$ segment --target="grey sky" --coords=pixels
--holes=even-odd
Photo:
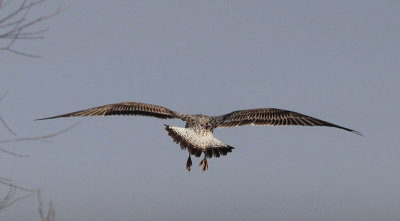
[[[81,125],[69,132],[53,139],[51,144],[32,142],[1,146],[19,153],[30,154],[32,158],[22,159],[0,153],[1,177],[11,178],[17,184],[33,188],[42,188],[45,200],[53,200],[58,220],[345,220],[400,220],[400,182],[400,151],[397,138],[399,129],[400,35],[400,1],[394,1],[102,1],[64,1],[69,10],[40,25],[51,28],[44,40],[17,42],[17,48],[42,55],[40,60],[0,52],[0,93],[10,92],[1,105],[0,113],[20,136],[35,136],[59,130],[81,120]],[[162,124],[182,126],[183,122],[176,120],[169,121],[143,117],[71,118],[34,122],[35,119],[121,101],[136,101],[162,105],[183,113],[223,114],[239,109],[271,107],[293,110],[360,131],[365,137],[332,128],[281,127],[247,127],[216,130],[214,135],[236,149],[226,157],[209,160],[209,171],[201,174],[200,159],[192,158],[194,165],[190,174],[185,169],[187,152],[181,150],[168,136]],[[0,212],[0,221],[29,220],[37,216],[36,201],[32,198],[18,203]],[[56,8],[59,2],[53,1],[34,13],[40,15]],[[9,137],[5,128],[0,128],[1,139]],[[8,189],[0,189],[4,195]]]

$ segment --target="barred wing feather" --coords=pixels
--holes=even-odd
[[[267,126],[285,126],[289,125],[310,126],[322,126],[333,127],[341,129],[352,132],[358,135],[363,136],[360,132],[318,119],[313,117],[302,114],[292,111],[285,110],[273,108],[264,108],[260,109],[256,109],[242,110],[232,112],[228,114],[217,117],[217,122],[215,128],[220,128],[240,126],[250,125]]]
[[[165,119],[172,118],[179,118],[180,114],[167,108],[161,106],[143,103],[131,102],[122,102],[124,103],[119,103],[100,106],[83,110],[56,116],[38,119],[36,120],[41,120],[58,118],[63,117],[91,116],[99,116],[120,115],[135,115],[148,116]]]

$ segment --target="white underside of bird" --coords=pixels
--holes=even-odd
[[[168,126],[168,127],[184,140],[189,143],[193,145],[196,148],[204,149],[212,147],[226,147],[229,146],[216,138],[214,136],[212,132],[208,130],[204,130],[191,128],[184,128],[180,127]]]

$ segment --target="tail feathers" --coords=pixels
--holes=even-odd
[[[222,155],[224,156],[231,152],[235,148],[225,144],[220,141],[213,136],[212,132],[204,131],[197,132],[190,128],[186,128],[172,127],[168,125],[165,125],[165,128],[168,133],[168,135],[172,137],[173,141],[179,144],[182,150],[187,149],[190,154],[195,156],[199,158],[203,152],[207,158],[215,157],[219,157]]]

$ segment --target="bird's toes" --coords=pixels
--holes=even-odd
[[[199,166],[203,167],[202,168],[202,172],[206,171],[207,169],[208,171],[208,163],[206,158],[205,158],[200,162]]]
[[[186,165],[186,169],[190,172],[192,164],[192,161],[190,155],[189,155]]]

